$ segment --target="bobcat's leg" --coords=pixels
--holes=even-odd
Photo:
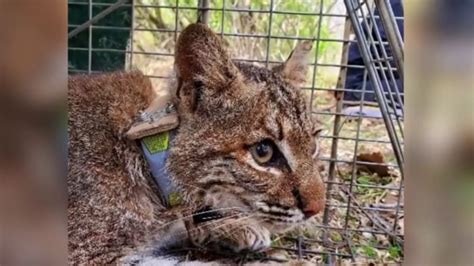
[[[243,220],[239,218],[222,218],[224,219],[215,220],[197,225],[191,224],[193,222],[187,222],[188,235],[192,243],[197,246],[220,251],[231,251],[237,253],[251,251],[260,251],[269,247],[271,244],[270,232],[264,227],[255,222],[255,221]]]

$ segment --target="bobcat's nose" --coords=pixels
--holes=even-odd
[[[317,214],[323,210],[325,206],[325,200],[323,199],[316,199],[309,197],[304,197],[297,188],[293,190],[293,195],[295,196],[297,203],[298,207],[303,213],[306,219],[307,219]]]
[[[305,205],[303,202],[303,206],[302,211],[305,217],[305,218],[309,218],[317,214],[323,210],[325,206],[325,201],[323,200],[309,200]]]

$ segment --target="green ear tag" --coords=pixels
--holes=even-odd
[[[151,154],[164,151],[168,149],[169,137],[169,133],[170,132],[166,131],[161,133],[143,138],[142,140],[148,150]]]

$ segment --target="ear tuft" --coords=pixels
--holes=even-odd
[[[280,73],[283,78],[287,81],[294,86],[299,88],[303,86],[306,81],[306,77],[308,69],[309,57],[312,47],[312,41],[302,41],[304,42],[299,42],[288,58],[284,64],[283,64],[272,69],[276,72]]]
[[[232,79],[235,72],[234,66],[220,38],[215,34],[205,25],[200,23],[190,25],[183,30],[178,39],[176,47],[175,60],[175,64],[178,78],[185,82],[193,83],[198,82],[206,87],[218,89],[224,85],[230,79]]]

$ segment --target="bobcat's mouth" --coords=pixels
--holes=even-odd
[[[264,218],[271,220],[273,222],[289,224],[293,224],[301,222],[304,220],[304,216],[302,212],[298,209],[283,207],[276,204],[271,204],[263,202],[257,202],[256,205],[258,211],[262,214]]]

